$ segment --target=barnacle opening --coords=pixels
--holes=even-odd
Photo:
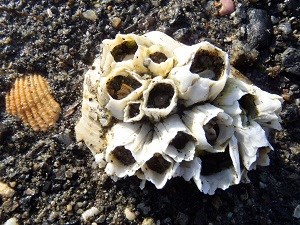
[[[134,59],[133,58],[133,57],[135,53],[138,48],[138,46],[136,42],[132,40],[133,41],[124,41],[123,43],[116,46],[112,49],[111,53],[113,57],[116,62],[120,62],[124,60]]]
[[[152,89],[149,94],[147,105],[148,108],[160,108],[158,109],[167,108],[170,104],[172,99],[175,93],[173,86],[169,84],[165,83],[157,83]]]
[[[171,164],[172,163],[166,160],[165,160],[161,154],[155,153],[152,158],[147,161],[146,164],[150,170],[151,170],[157,173],[162,174],[170,168]]]
[[[220,130],[217,121],[217,117],[213,117],[208,123],[206,123],[203,127],[207,141],[210,145],[214,145],[219,135]]]
[[[160,52],[155,52],[149,55],[149,56],[152,61],[159,64],[166,61],[168,58],[164,53]]]
[[[140,114],[140,105],[142,104],[138,103],[131,103],[129,104],[128,105],[129,109],[128,113],[129,111],[129,118],[133,118]]]
[[[209,50],[211,51],[201,49],[199,50],[198,50],[194,57],[193,61],[190,67],[190,72],[200,74],[201,77],[208,78],[214,80],[219,80],[225,67],[223,58],[219,56],[219,54],[217,50]]]
[[[129,76],[118,75],[109,80],[106,85],[108,94],[114,99],[119,100],[120,100],[126,97],[132,92],[138,88],[141,87],[141,83],[135,79]]]
[[[110,153],[113,157],[114,158],[121,163],[126,166],[129,166],[135,163],[136,162],[133,156],[132,155],[131,151],[127,149],[123,146],[118,146]]]
[[[201,165],[201,170],[200,174],[204,176],[208,176],[222,171],[222,170],[230,168],[233,165],[232,162],[229,152],[229,148],[227,145],[225,152],[211,153],[203,152],[203,154],[199,156],[202,162]]]
[[[243,97],[239,100],[238,101],[240,105],[247,117],[249,117],[253,118],[258,115],[258,111],[255,102],[256,97],[254,95],[250,94],[245,94],[247,95],[241,96]]]
[[[194,140],[194,138],[190,135],[184,132],[180,131],[178,132],[177,132],[176,136],[171,140],[170,145],[174,146],[177,150],[183,150],[186,146],[188,143],[189,142]]]

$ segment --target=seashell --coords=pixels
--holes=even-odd
[[[60,106],[54,99],[51,95],[49,86],[46,80],[40,75],[35,74],[33,75],[26,76],[19,78],[17,78],[13,86],[9,92],[6,96],[6,110],[9,114],[20,117],[22,119],[23,123],[28,124],[32,127],[34,131],[47,131],[49,128],[54,126],[59,117],[61,110]]]
[[[139,75],[132,71],[129,71],[122,67],[114,69],[110,75],[106,77],[104,81],[105,85],[103,91],[108,94],[109,100],[105,107],[109,110],[112,116],[120,120],[124,120],[124,110],[128,102],[131,101],[136,100],[141,97],[143,90],[145,90],[149,82],[142,79]]]
[[[240,127],[236,127],[235,132],[239,145],[239,149],[241,157],[243,164],[247,170],[252,170],[258,165],[269,165],[269,158],[267,154],[270,150],[274,150],[270,144],[267,139],[264,129],[256,122],[251,119],[246,126]]]
[[[187,106],[200,102],[204,102],[206,100],[214,100],[222,90],[230,73],[230,67],[228,55],[220,49],[207,42],[202,42],[192,46],[183,46],[176,49],[173,51],[178,62],[176,67],[170,71],[170,78],[174,80],[179,90],[180,97],[186,100],[184,104]]]
[[[147,38],[133,34],[121,35],[123,34],[118,34],[115,39],[111,40],[104,40],[102,44],[102,56],[100,64],[101,71],[104,76],[108,75],[114,68],[119,66],[126,67],[129,69],[139,69],[137,68],[133,68],[133,63],[134,59],[138,59],[139,55],[141,54],[142,50],[139,49],[139,46],[144,46],[148,47],[152,45],[150,41]],[[143,68],[140,69],[143,71]]]
[[[159,147],[163,153],[167,155],[177,162],[185,161],[189,161],[193,159],[195,152],[195,148],[196,140],[191,134],[178,115],[175,114],[165,119],[163,122],[155,123],[155,130],[159,138]]]
[[[148,87],[143,93],[143,95],[144,101],[142,105],[142,110],[146,113],[144,114],[155,121],[159,121],[158,120],[165,117],[170,114],[172,110],[176,107],[177,103],[177,89],[173,81],[169,79],[163,79],[163,78],[159,76],[152,79]]]
[[[101,57],[96,59],[91,69],[86,73],[83,88],[82,116],[75,128],[77,142],[83,140],[94,155],[96,163],[114,180],[128,176],[137,176],[141,181],[140,187],[144,188],[146,181],[150,181],[158,188],[163,188],[167,181],[173,177],[181,176],[188,181],[193,180],[200,191],[209,194],[214,194],[217,188],[225,189],[232,185],[242,182],[249,182],[246,171],[269,164],[268,154],[272,147],[267,139],[268,131],[273,128],[280,129],[280,114],[282,98],[263,91],[254,85],[243,75],[229,65],[228,55],[220,49],[206,41],[189,47],[160,32],[154,31],[140,36],[133,34],[122,35],[118,34],[114,40],[103,40]]]
[[[198,142],[196,147],[198,151],[205,150],[211,152],[223,152],[227,142],[232,136],[234,132],[234,129],[232,125],[233,119],[221,109],[214,106],[208,103],[195,107],[191,110],[188,110],[184,112],[183,120],[185,124],[189,129]]]
[[[235,78],[229,78],[226,83],[225,87],[219,96],[214,100],[214,104],[221,108],[230,115],[235,116],[239,114],[246,114],[248,118],[257,122],[262,126],[267,129],[271,128],[279,130],[282,128],[280,124],[281,120],[279,114],[281,111],[281,107],[283,100],[280,96],[266,92],[257,87],[253,85],[248,84],[242,81]]]
[[[241,179],[241,175],[239,154],[237,140],[233,135],[226,148],[225,152],[213,153],[209,153],[205,155],[200,155],[199,157],[201,160],[201,166],[200,179],[198,175],[193,177],[194,181],[197,186],[203,193],[212,195],[218,187],[224,190],[228,188],[230,185],[239,183]]]
[[[172,159],[167,156],[163,154],[157,153],[155,153],[150,159],[145,162],[141,169],[144,173],[144,176],[146,180],[150,181],[159,189],[163,188],[167,181],[172,178],[179,164],[180,163],[175,163]]]
[[[151,45],[149,48],[142,46],[139,47],[141,52],[139,52],[140,55],[136,58],[135,58],[133,63],[135,68],[137,72],[149,73],[153,76],[159,76],[166,77],[169,73],[171,69],[172,69],[175,62],[174,55],[173,53],[163,46],[159,45]],[[140,69],[143,68],[145,69]]]

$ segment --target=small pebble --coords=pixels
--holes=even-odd
[[[126,218],[130,221],[131,221],[135,220],[136,216],[134,212],[129,208],[127,208],[129,207],[125,208],[124,213]]]
[[[112,27],[116,29],[119,29],[120,28],[122,24],[122,20],[118,17],[113,17],[111,20]]]
[[[152,218],[145,218],[142,223],[142,225],[156,225],[154,219]]]
[[[99,18],[98,17],[95,12],[94,10],[88,10],[82,13],[82,14],[84,18],[90,20],[95,21]]]
[[[300,218],[300,205],[297,205],[297,206],[294,211],[293,216],[294,217],[298,219]]]
[[[87,210],[82,213],[82,217],[85,222],[87,222],[89,219],[90,218],[99,214],[101,212],[95,207],[93,207]]]
[[[12,197],[14,195],[15,191],[7,185],[7,184],[0,181],[0,195],[7,198]]]

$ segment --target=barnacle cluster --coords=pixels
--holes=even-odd
[[[231,185],[239,183],[249,170],[253,169],[258,165],[266,165],[270,162],[267,154],[272,148],[266,137],[270,129],[280,129],[280,119],[278,115],[281,109],[282,98],[264,91],[242,79],[235,70],[231,69],[227,54],[217,47],[207,42],[203,42],[190,46],[185,45],[160,32],[154,31],[141,36],[132,34],[124,35],[118,34],[114,40],[104,40],[102,46],[102,56],[95,59],[93,66],[85,75],[82,108],[82,116],[75,128],[77,141],[83,140],[94,155],[99,167],[105,167],[105,172],[114,179],[135,175],[142,180],[141,187],[146,180],[150,181],[158,188],[162,188],[170,178],[180,176],[189,182],[192,178],[200,191],[213,195],[217,188],[226,189]]]
[[[47,131],[50,127],[54,126],[59,117],[61,110],[60,106],[54,99],[51,94],[51,91],[47,81],[41,75],[35,74],[31,74],[33,75],[24,76],[16,79],[13,86],[7,94],[6,97],[6,111],[10,114],[21,118],[24,124],[28,124],[32,127],[34,131]]]

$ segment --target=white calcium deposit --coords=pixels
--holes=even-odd
[[[105,167],[105,172],[115,180],[128,176],[136,176],[142,180],[142,187],[146,180],[151,181],[157,188],[161,188],[173,177],[181,176],[188,181],[193,179],[199,190],[212,195],[217,188],[226,189],[231,185],[239,183],[249,170],[255,169],[258,164],[264,166],[269,164],[268,152],[273,149],[266,136],[270,129],[281,129],[279,114],[281,110],[282,97],[264,91],[246,81],[237,71],[230,67],[228,55],[219,48],[207,42],[203,42],[190,46],[180,43],[163,33],[155,31],[141,36],[133,34],[122,35],[118,34],[114,40],[103,40],[101,57],[95,59],[91,69],[86,73],[83,88],[82,116],[75,128],[77,141],[83,141],[92,152],[99,167]]]

